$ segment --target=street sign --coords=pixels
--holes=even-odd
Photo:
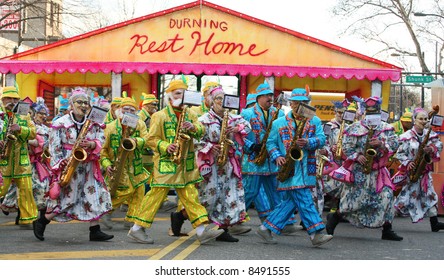
[[[433,81],[434,80],[433,76],[406,76],[406,82],[409,83],[429,83]]]

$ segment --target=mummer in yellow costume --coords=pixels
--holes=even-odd
[[[191,223],[196,230],[197,237],[200,243],[205,243],[217,237],[225,231],[221,230],[210,230],[204,225],[208,223],[208,215],[205,208],[199,203],[197,190],[194,185],[202,180],[196,164],[194,145],[192,139],[200,139],[204,132],[203,126],[198,122],[196,114],[188,110],[183,111],[182,98],[187,87],[186,83],[180,80],[173,80],[166,91],[169,97],[169,105],[162,110],[152,115],[151,126],[148,135],[148,145],[154,152],[154,166],[153,175],[150,183],[151,189],[145,196],[133,227],[129,230],[128,237],[140,243],[153,243],[154,241],[145,230],[150,227],[159,208],[167,195],[170,188],[174,188],[188,215]],[[181,141],[179,145],[175,141],[177,131],[176,127],[183,116],[183,121],[180,127],[180,133],[187,135],[191,138],[187,141]],[[176,164],[173,160],[173,156],[179,147],[185,151],[185,157]]]
[[[142,150],[147,147],[147,131],[145,123],[136,116],[137,109],[135,100],[131,98],[127,97],[122,99],[118,110],[116,111],[117,119],[106,125],[105,132],[105,141],[102,147],[101,154],[101,166],[105,170],[107,175],[105,179],[112,196],[113,209],[116,209],[126,201],[128,204],[128,210],[126,214],[124,226],[129,228],[134,220],[134,215],[138,209],[145,193],[145,184],[148,180],[149,174],[142,164]],[[102,221],[106,227],[112,228],[111,213],[104,215]],[[123,120],[130,118],[133,116],[135,127],[133,128],[129,125],[125,125]]]
[[[3,184],[0,188],[0,197],[3,197],[7,192],[13,179],[18,188],[18,205],[20,213],[19,225],[30,224],[37,219],[38,212],[33,195],[31,178],[32,174],[30,159],[28,149],[28,140],[34,139],[36,135],[36,128],[29,115],[21,115],[11,112],[15,105],[21,100],[16,87],[4,87],[1,99],[3,105],[2,110],[3,128],[0,133],[0,158],[0,171],[3,177]]]

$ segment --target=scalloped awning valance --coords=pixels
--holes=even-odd
[[[95,73],[101,72],[106,73],[114,72],[119,73],[123,72],[128,73],[148,73],[152,74],[157,73],[164,74],[168,73],[175,74],[184,73],[182,74],[233,75],[253,75],[274,76],[279,77],[284,75],[291,78],[295,76],[316,78],[353,79],[361,80],[366,79],[372,81],[377,79],[383,81],[389,80],[394,81],[399,81],[401,74],[401,69],[372,69],[350,68],[320,67],[292,66],[245,65],[233,64],[193,64],[181,63],[127,62],[91,62],[69,61],[60,61],[0,60],[0,74],[12,73],[16,74],[20,72],[27,74],[32,72],[37,73],[62,73],[66,72],[73,73],[77,72],[84,73],[88,72]]]

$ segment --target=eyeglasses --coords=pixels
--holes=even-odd
[[[212,100],[219,101],[223,100],[223,97],[217,97]]]
[[[87,101],[83,101],[79,100],[74,102],[78,104],[78,105],[82,105],[87,106],[89,105],[89,102]]]

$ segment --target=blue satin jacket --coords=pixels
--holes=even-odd
[[[245,144],[243,149],[242,166],[242,174],[255,175],[270,175],[277,174],[278,169],[275,163],[270,160],[269,155],[268,157],[263,165],[259,166],[252,161],[256,158],[257,154],[251,150],[252,144],[260,144],[266,132],[268,125],[271,121],[274,114],[278,109],[272,106],[269,110],[267,121],[260,106],[256,102],[255,106],[245,109],[241,113],[242,117],[246,120],[251,123],[251,132],[247,136],[245,140]],[[281,109],[277,118],[285,116],[285,115]]]
[[[303,153],[303,159],[295,162],[295,169],[294,176],[283,182],[279,182],[278,190],[288,190],[304,188],[314,188],[316,185],[316,158],[315,153],[316,149],[322,148],[326,142],[326,137],[323,131],[321,120],[315,115],[308,123],[307,121],[303,131],[302,138],[308,139],[308,144],[302,149]],[[291,145],[297,126],[291,112],[290,111],[287,115],[278,119],[273,123],[270,135],[267,142],[267,149],[271,159],[274,163],[279,156],[285,157],[287,150]]]

